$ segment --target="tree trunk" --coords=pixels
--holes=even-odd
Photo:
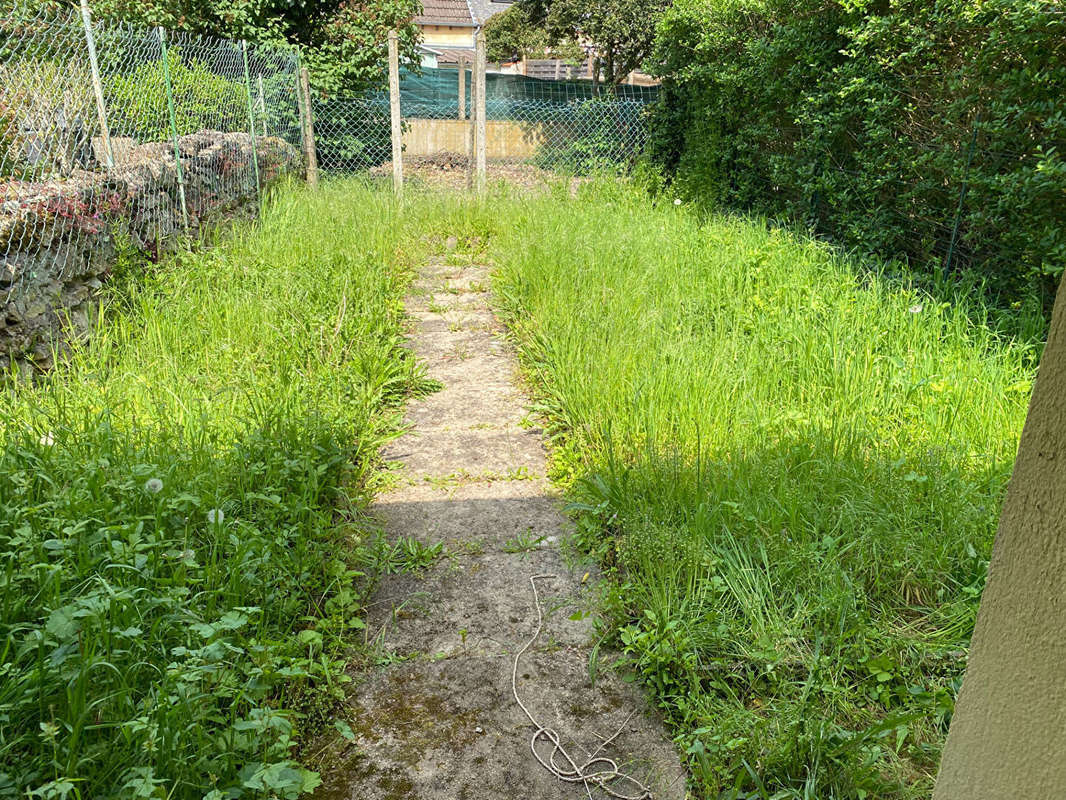
[[[1062,798],[1066,782],[1066,556],[1066,292],[1060,289],[1012,476],[1005,499],[963,685],[947,741],[933,800],[999,800],[1007,798]]]

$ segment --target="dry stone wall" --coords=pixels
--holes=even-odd
[[[117,259],[116,238],[126,236],[134,247],[155,255],[175,244],[186,231],[179,201],[178,172],[172,143],[159,142],[116,148],[116,165],[108,171],[80,171],[59,180],[38,182],[0,179],[0,368],[16,362],[23,371],[49,368],[55,333],[70,325],[76,330],[88,329],[95,292],[105,283]],[[255,214],[258,207],[252,138],[246,133],[204,131],[178,139],[191,234],[227,218]],[[265,188],[287,172],[296,170],[301,162],[297,149],[280,138],[268,137],[256,139],[260,184]]]

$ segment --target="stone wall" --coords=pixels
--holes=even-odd
[[[0,367],[8,367],[13,360],[24,370],[49,368],[55,333],[70,323],[80,331],[88,328],[95,291],[105,283],[116,258],[116,235],[127,237],[133,246],[154,256],[179,242],[185,232],[173,144],[158,142],[123,148],[115,166],[109,171],[81,171],[60,180],[37,182],[0,179]],[[191,233],[194,237],[203,227],[236,216],[254,215],[258,209],[252,142],[249,134],[203,131],[178,140]],[[276,137],[256,139],[261,184],[265,188],[286,172],[298,170],[301,158],[296,148]]]

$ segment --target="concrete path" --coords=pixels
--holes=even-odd
[[[600,751],[651,789],[655,800],[682,800],[686,782],[674,748],[639,690],[609,668],[617,655],[601,653],[595,685],[590,679],[589,660],[595,637],[590,617],[597,583],[595,569],[568,564],[558,545],[571,532],[545,477],[545,454],[540,433],[527,418],[528,401],[517,388],[515,359],[489,306],[487,269],[430,264],[422,270],[406,306],[415,324],[410,345],[444,389],[411,405],[407,414],[413,430],[391,446],[385,456],[402,464],[400,486],[380,498],[376,508],[392,540],[410,538],[428,545],[444,542],[442,555],[424,573],[386,576],[373,600],[367,621],[372,636],[378,634],[389,665],[361,678],[346,713],[356,741],[336,740],[321,765],[324,784],[314,796],[323,800],[432,800],[577,799],[591,796],[583,784],[560,781],[534,759],[529,748],[535,729],[514,701],[511,684],[514,655],[535,633],[537,617],[529,582],[530,575],[555,575],[537,582],[546,619],[542,633],[520,661],[517,684],[520,697],[541,725],[553,727],[575,760],[582,763],[618,730],[618,735]],[[613,788],[622,796],[640,796],[631,784],[616,783]],[[609,796],[592,785],[591,797]],[[538,748],[546,758],[551,746]]]

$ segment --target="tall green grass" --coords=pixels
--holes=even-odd
[[[1017,444],[1037,353],[996,334],[979,306],[964,299],[948,306],[863,271],[802,237],[734,217],[698,219],[685,208],[658,204],[615,182],[522,197],[498,190],[487,204],[410,192],[402,212],[388,194],[342,183],[278,196],[260,225],[241,228],[214,248],[122,280],[94,336],[38,387],[7,386],[0,415],[0,797],[294,797],[316,780],[293,761],[292,744],[335,695],[345,637],[359,628],[360,576],[376,556],[363,541],[359,515],[374,485],[376,449],[396,431],[398,405],[423,383],[398,341],[407,265],[453,235],[461,242],[451,259],[494,259],[497,291],[553,440],[553,471],[574,497],[580,544],[599,555],[611,575],[606,634],[622,645],[675,728],[702,796],[728,798],[907,798],[927,796],[964,664],[1002,493]]]
[[[64,365],[34,387],[8,382],[0,402],[0,797],[181,798],[294,797],[316,783],[291,757],[301,724],[326,709],[338,690],[344,636],[360,625],[359,580],[367,554],[358,519],[374,483],[377,447],[397,430],[399,404],[420,382],[416,367],[400,346],[401,304],[407,278],[396,206],[386,195],[335,182],[316,194],[290,188],[273,200],[260,224],[238,227],[212,249],[175,256],[149,273],[121,277],[89,342],[75,347]]]
[[[855,267],[814,241],[749,220],[717,216],[701,222],[684,207],[660,205],[617,185],[593,184],[572,199],[565,192],[521,202],[498,201],[480,225],[490,227],[499,293],[554,440],[555,475],[571,488],[583,545],[599,554],[613,575],[612,629],[677,730],[702,796],[729,798],[908,798],[928,795],[965,662],[1000,504],[1023,421],[1037,352],[994,334],[981,308],[965,299],[945,305]]]

